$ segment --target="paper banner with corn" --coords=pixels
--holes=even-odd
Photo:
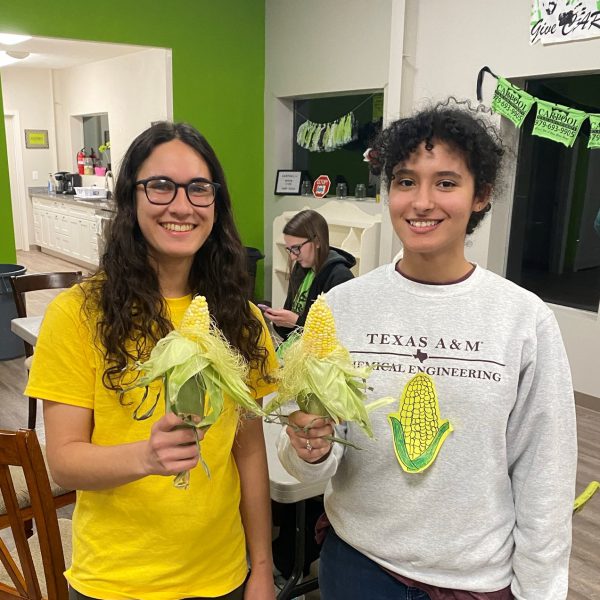
[[[356,422],[370,438],[373,434],[368,412],[392,400],[387,398],[365,405],[367,385],[366,380],[370,372],[370,368],[354,368],[349,351],[341,345],[336,336],[334,317],[322,293],[310,308],[303,331],[289,345],[283,355],[283,366],[280,371],[277,397],[264,409],[267,414],[275,413],[283,404],[295,400],[301,410],[307,413],[327,417],[337,424],[343,421]],[[282,415],[278,415],[280,421],[286,420]]]
[[[134,387],[145,387],[158,378],[164,378],[166,412],[172,412],[181,417],[186,426],[199,430],[206,430],[218,420],[223,408],[225,394],[237,405],[243,409],[260,416],[264,414],[259,404],[253,399],[245,382],[248,370],[243,358],[231,347],[220,331],[211,320],[206,299],[202,296],[196,296],[186,311],[178,330],[171,331],[157,343],[147,361],[136,366],[142,374]],[[175,477],[175,487],[187,488],[189,484],[189,472],[183,472]],[[137,408],[133,417],[141,420],[148,417],[153,413],[154,407],[137,417]],[[205,470],[209,476],[208,467],[201,458]]]

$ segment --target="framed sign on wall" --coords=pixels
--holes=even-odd
[[[27,149],[49,149],[48,134],[48,130],[40,130],[24,129],[25,137],[25,144]]]
[[[278,170],[277,173],[274,193],[277,195],[298,195],[300,194],[303,171],[299,170],[296,171],[292,170]]]

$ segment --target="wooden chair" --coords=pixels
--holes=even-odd
[[[18,317],[27,317],[27,314],[25,294],[28,292],[53,289],[60,289],[70,287],[82,279],[82,271],[75,272],[57,272],[29,274],[14,276],[10,278],[15,303]],[[37,408],[37,398],[29,397],[28,429],[35,429]],[[34,351],[32,346],[28,343],[24,341],[26,358],[25,363],[27,370],[29,370],[30,361]]]
[[[63,574],[65,567],[65,555],[69,566],[71,558],[71,521],[67,519],[58,519],[44,459],[35,431],[22,429],[16,432],[0,430],[0,491],[7,509],[7,514],[14,541],[15,550],[10,551],[6,542],[0,537],[0,599],[47,600],[68,600],[68,586]],[[17,494],[18,483],[14,479],[21,472],[27,486],[30,505],[27,509],[21,508]],[[30,516],[34,518],[36,534],[27,539],[23,529],[23,521]]]

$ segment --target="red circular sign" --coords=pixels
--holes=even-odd
[[[325,197],[328,192],[330,188],[331,182],[327,175],[321,175],[316,178],[313,184],[312,192],[314,197],[319,198]]]

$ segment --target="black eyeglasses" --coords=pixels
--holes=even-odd
[[[290,255],[299,256],[301,252],[302,247],[306,244],[312,241],[310,238],[305,241],[299,244],[294,245],[287,247],[286,245],[285,249]]]
[[[145,193],[149,202],[156,205],[169,205],[175,198],[179,188],[184,188],[188,200],[193,206],[200,207],[207,207],[213,204],[221,184],[202,178],[195,178],[186,183],[177,183],[167,177],[159,176],[155,176],[142,180],[136,181],[135,185],[143,185]]]

